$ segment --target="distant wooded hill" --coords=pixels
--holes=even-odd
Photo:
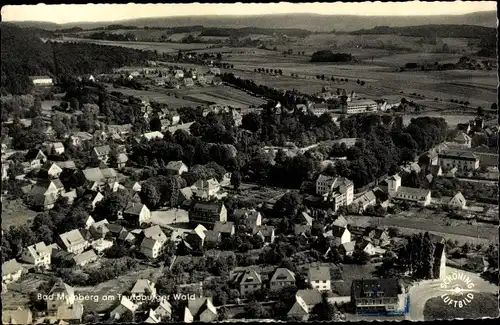
[[[495,28],[471,25],[440,25],[430,25],[412,26],[400,27],[378,26],[369,30],[363,29],[351,32],[348,34],[355,35],[379,35],[384,34],[417,37],[431,37],[429,36],[444,38],[481,38],[496,37],[496,32]]]
[[[460,24],[484,26],[495,28],[497,21],[495,11],[486,11],[462,15],[418,16],[372,16],[338,15],[296,14],[262,15],[256,16],[195,16],[143,18],[108,22],[79,22],[60,25],[46,22],[15,22],[21,25],[52,30],[75,27],[90,29],[112,25],[121,25],[142,27],[161,27],[165,28],[200,25],[207,27],[224,28],[235,28],[256,27],[266,29],[286,28],[303,29],[312,31],[329,32],[333,30],[344,31],[353,31],[361,29],[370,29],[377,26],[386,25],[392,27],[412,26],[436,24],[449,24],[456,25]]]

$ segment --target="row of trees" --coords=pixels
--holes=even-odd
[[[279,75],[277,74],[282,75],[283,73],[284,72],[280,69],[276,69],[262,68],[256,68],[255,67],[254,72],[270,74]]]

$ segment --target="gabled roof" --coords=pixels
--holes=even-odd
[[[39,258],[46,254],[50,254],[52,252],[51,251],[47,245],[43,242],[39,242],[39,243],[29,246],[26,248],[29,253],[33,256],[34,259]]]
[[[25,156],[25,160],[28,161],[36,159],[44,159],[48,158],[46,156],[41,150],[37,149],[29,149]]]
[[[200,212],[206,212],[215,213],[219,213],[224,205],[220,202],[216,202],[218,203],[196,203],[193,208],[193,211]]]
[[[353,252],[355,250],[356,242],[354,241],[350,241],[352,242],[343,243],[342,245],[343,249],[347,252]]]
[[[142,134],[142,138],[143,137],[148,140],[148,141],[156,138],[163,139],[164,135],[161,132],[157,131],[152,131],[154,132],[150,132]]]
[[[230,233],[234,232],[234,223],[232,222],[224,222],[216,221],[214,225],[213,230],[222,233]]]
[[[112,168],[103,168],[102,167],[101,172],[105,179],[114,178],[118,177],[116,171]]]
[[[312,226],[305,224],[298,224],[294,225],[294,234],[296,235],[300,235],[310,233]]]
[[[144,247],[144,248],[153,249],[156,244],[160,242],[159,241],[155,239],[145,237],[141,243],[141,248]]]
[[[124,212],[126,214],[139,216],[143,209],[147,209],[147,207],[141,203],[131,202],[130,202],[127,208]]]
[[[196,227],[192,232],[192,234],[194,234],[201,238],[201,239],[205,239],[205,232],[208,230],[202,225],[200,224],[196,226]]]
[[[96,167],[97,168],[90,168],[82,170],[84,176],[87,181],[96,182],[101,182],[105,180],[105,178],[100,168]]]
[[[293,272],[286,268],[277,268],[271,277],[270,282],[274,282],[287,281],[285,282],[295,281],[295,275]]]
[[[74,296],[74,288],[65,283],[61,280],[59,280],[54,284],[49,293],[49,294],[60,293],[58,294],[63,294],[67,296]]]
[[[212,178],[211,179],[205,180],[199,180],[195,182],[194,186],[198,189],[206,190],[208,191],[216,189],[221,186],[220,185],[219,183],[216,179]]]
[[[204,233],[205,237],[205,241],[208,242],[218,242],[220,238],[220,232],[212,230],[209,230]]]
[[[126,297],[122,295],[121,299],[120,304],[118,307],[122,306],[123,307],[127,310],[133,313],[137,310],[139,306]]]
[[[73,261],[74,260],[76,264],[80,264],[97,259],[97,255],[95,254],[94,250],[89,250],[87,251],[86,251],[73,257]]]
[[[258,274],[255,270],[251,269],[246,269],[245,271],[233,273],[232,276],[231,282],[237,285],[259,284],[262,284],[262,280],[260,274]]]
[[[424,189],[414,188],[401,186],[398,191],[397,194],[399,196],[402,194],[411,195],[419,197],[426,197],[430,192],[430,190]]]
[[[76,166],[74,161],[72,160],[68,160],[70,161],[59,161],[53,162],[62,169],[68,168],[69,169],[76,169]]]
[[[211,300],[211,298],[197,297],[193,300],[194,299],[189,299],[187,308],[188,310],[194,318],[198,317],[199,315],[200,314],[206,310],[208,310],[214,314],[215,316],[217,313],[216,309],[214,306]]]
[[[275,230],[274,226],[264,225],[260,225],[262,226],[257,226],[253,231],[254,234],[256,234],[260,232],[264,237],[269,237],[273,235]]]
[[[155,284],[149,280],[147,279],[138,279],[131,290],[132,295],[133,294],[148,294],[146,293],[152,294],[155,290]]]
[[[348,226],[348,222],[343,215],[339,215],[336,220],[332,223],[332,226],[342,227],[344,228]]]
[[[461,192],[459,192],[449,201],[455,200],[459,202],[460,204],[464,204],[464,205],[466,204],[466,200]]]
[[[2,276],[16,273],[23,269],[21,265],[14,259],[12,259],[7,261],[2,264]]]
[[[163,231],[161,230],[160,226],[156,225],[143,230],[144,231],[144,235],[147,239],[148,238],[154,239],[159,241],[164,242],[168,239],[167,238]]]
[[[302,298],[305,303],[309,306],[313,306],[321,302],[322,298],[322,295],[320,291],[316,289],[303,289],[297,291],[296,296]]]
[[[312,225],[314,219],[306,212],[302,212],[301,215],[301,219],[308,225]]]
[[[99,156],[108,155],[110,153],[111,149],[109,145],[103,145],[105,146],[94,147],[93,151]]]
[[[454,139],[455,142],[459,142],[457,141],[464,142],[471,141],[471,137],[470,137],[463,132],[461,130]]]
[[[334,225],[331,228],[331,236],[334,237],[338,238],[342,237],[342,236],[347,230],[347,228]]]
[[[62,242],[66,248],[86,242],[82,235],[78,229],[75,229],[68,232],[59,235],[60,238]]]
[[[311,281],[318,281],[331,280],[330,275],[330,270],[328,266],[318,266],[314,267],[314,266],[309,268],[308,273],[308,279]]]

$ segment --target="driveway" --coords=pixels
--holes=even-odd
[[[429,299],[443,295],[446,292],[440,287],[444,280],[436,279],[438,280],[427,280],[416,283],[410,288],[408,293],[410,297],[410,305],[409,312],[406,316],[406,320],[420,321],[424,321],[424,308],[425,304]],[[499,287],[492,284],[484,280],[477,274],[449,267],[446,267],[446,274],[449,275],[455,273],[461,273],[468,276],[474,285],[473,292],[479,292],[498,293]]]

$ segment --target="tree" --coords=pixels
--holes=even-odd
[[[430,279],[433,277],[434,271],[433,273],[434,259],[435,246],[433,243],[429,233],[427,231],[422,238],[422,277],[425,279]]]
[[[238,190],[241,184],[242,179],[241,175],[239,171],[236,171],[231,174],[231,185],[233,185],[234,189],[237,190]]]
[[[480,116],[484,116],[484,110],[480,105],[477,109],[477,115]]]
[[[294,217],[297,213],[299,209],[302,204],[302,200],[300,196],[295,192],[288,192],[281,197],[276,203],[273,208],[273,214],[278,217]]]
[[[369,260],[369,256],[365,251],[360,249],[355,249],[352,255],[352,260],[354,263],[363,265],[367,263]]]
[[[251,301],[246,305],[244,311],[245,309],[246,318],[251,319],[259,319],[266,318],[268,317],[268,313],[261,304],[254,299],[254,300]]]
[[[153,209],[157,207],[160,202],[161,198],[160,194],[159,194],[155,185],[150,182],[146,182],[141,186],[141,190],[140,194],[143,201],[148,207],[148,208]]]
[[[158,117],[154,117],[150,122],[150,130],[153,131],[161,131],[162,126],[161,121]]]
[[[250,112],[252,113],[246,114],[244,115],[242,121],[242,127],[247,130],[254,132],[258,131],[261,128],[262,124],[262,120],[261,115],[255,112]]]
[[[312,308],[311,312],[311,316],[310,320],[313,321],[331,321],[335,319],[336,313],[335,307],[328,301],[328,295],[325,293],[323,293],[321,302],[317,304]]]

